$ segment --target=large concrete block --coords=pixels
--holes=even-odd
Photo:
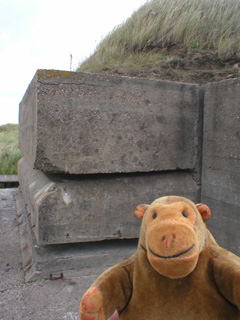
[[[27,90],[20,105],[19,128],[19,145],[24,156],[33,167],[44,172],[61,172],[75,174],[134,172],[165,171],[165,170],[186,169],[195,170],[199,163],[199,154],[201,147],[201,107],[202,89],[197,85],[184,84],[162,81],[103,75],[45,70],[38,70]]]
[[[18,221],[20,240],[20,248],[22,259],[22,265],[26,281],[30,281],[41,278],[49,279],[56,277],[72,278],[73,276],[88,275],[98,275],[115,264],[127,258],[137,250],[137,239],[127,240],[116,240],[91,243],[71,244],[40,246],[37,243],[28,218],[24,202],[21,193],[19,192],[16,197],[16,202]]]
[[[209,226],[220,245],[230,250],[240,256],[240,157],[240,78],[209,84],[205,85],[204,128],[203,159],[202,188],[202,202],[206,203],[212,210],[213,215],[209,222]]]
[[[134,213],[136,206],[141,203],[150,203],[156,198],[161,196],[175,194],[184,196],[189,198],[196,202],[200,201],[200,186],[195,182],[194,177],[190,171],[180,171],[157,173],[142,173],[126,175],[127,174],[109,175],[81,175],[77,176],[67,175],[47,175],[38,170],[32,169],[28,162],[21,158],[19,165],[19,181],[23,195],[31,221],[31,225],[36,237],[38,244],[72,243],[77,242],[97,241],[106,239],[133,238],[137,238],[139,233],[140,223],[135,219]]]

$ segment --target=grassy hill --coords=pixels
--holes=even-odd
[[[6,175],[17,174],[17,164],[18,160],[22,157],[21,153],[18,147],[18,125],[14,124],[8,124],[6,125],[0,126],[0,174],[2,175]]]
[[[211,81],[216,81],[227,78],[240,76],[240,0],[153,0],[146,3],[127,20],[123,24],[118,26],[101,42],[92,56],[79,66],[78,71],[102,73],[107,73],[154,78],[195,83],[205,83]]]

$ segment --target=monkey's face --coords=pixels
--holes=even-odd
[[[196,217],[197,219],[196,213],[192,207],[186,202],[175,202],[177,203],[167,204],[155,203],[149,207],[145,221],[146,227],[146,233],[145,237],[146,241],[147,256],[153,268],[162,275],[173,279],[185,277],[193,271],[198,261],[199,255],[199,243],[197,234],[195,229]]]

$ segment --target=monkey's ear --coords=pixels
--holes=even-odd
[[[142,221],[144,215],[149,206],[150,205],[144,204],[140,204],[140,206],[139,204],[135,210],[135,213],[134,213],[136,217],[139,221]]]
[[[208,221],[211,215],[211,211],[208,206],[205,205],[200,203],[201,204],[197,204],[196,206],[198,210],[201,215],[204,222]]]

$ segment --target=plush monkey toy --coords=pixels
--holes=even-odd
[[[105,320],[109,318],[113,319],[130,320],[240,320],[240,258],[218,246],[213,237],[206,227],[204,222],[208,220],[211,213],[209,208],[201,203],[196,205],[186,198],[173,196],[156,199],[151,205],[139,205],[135,212],[136,217],[142,222],[138,247],[136,252],[128,259],[114,266],[105,272],[95,281],[82,298],[80,306],[80,320]]]

